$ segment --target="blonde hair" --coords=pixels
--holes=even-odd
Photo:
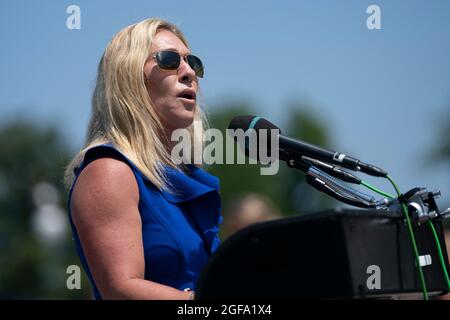
[[[160,120],[151,103],[144,81],[144,66],[149,57],[152,41],[157,32],[161,30],[167,30],[172,32],[189,48],[187,41],[180,30],[173,24],[161,19],[147,19],[135,24],[128,26],[115,35],[108,45],[101,59],[98,67],[96,84],[92,98],[92,112],[84,146],[67,166],[65,172],[65,184],[68,189],[73,183],[75,176],[73,171],[81,162],[87,150],[93,147],[107,142],[111,143],[133,162],[136,167],[159,189],[168,189],[169,186],[164,175],[164,164],[176,168],[165,146],[166,140]],[[197,103],[194,115],[194,121],[188,128],[191,138],[191,146],[198,145],[203,146],[203,141],[195,141],[201,139],[208,124],[205,114]]]

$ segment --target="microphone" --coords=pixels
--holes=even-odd
[[[242,116],[237,116],[232,119],[229,125],[228,129],[234,130],[241,129],[245,132],[250,129],[253,129],[258,132],[258,137],[261,129],[266,129],[267,135],[269,136],[266,141],[270,141],[271,129],[278,129],[279,131],[278,137],[279,143],[279,148],[290,156],[302,157],[303,156],[331,163],[356,171],[360,171],[369,175],[379,177],[385,177],[389,174],[379,167],[365,163],[355,158],[342,153],[337,152],[325,149],[315,145],[296,139],[295,139],[281,135],[281,130],[276,126],[264,118],[252,115],[246,115]],[[270,150],[270,144],[267,149]]]

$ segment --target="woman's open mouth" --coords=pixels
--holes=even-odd
[[[194,103],[195,105],[196,101],[196,94],[194,90],[183,90],[178,96],[179,99],[185,101],[185,102]]]

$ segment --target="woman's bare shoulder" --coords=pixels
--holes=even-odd
[[[71,202],[72,211],[78,216],[88,214],[91,216],[96,212],[101,213],[107,211],[109,215],[120,211],[125,208],[138,205],[139,199],[139,190],[136,179],[129,165],[123,161],[112,158],[99,158],[88,164],[80,174],[74,186]]]

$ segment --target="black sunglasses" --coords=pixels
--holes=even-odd
[[[182,57],[178,52],[174,51],[167,50],[163,50],[154,54],[151,58],[155,58],[158,65],[161,69],[166,70],[178,70],[181,62],[181,58],[183,58],[195,72],[198,77],[202,78],[204,74],[204,69],[203,64],[199,58],[195,56],[190,54]]]

